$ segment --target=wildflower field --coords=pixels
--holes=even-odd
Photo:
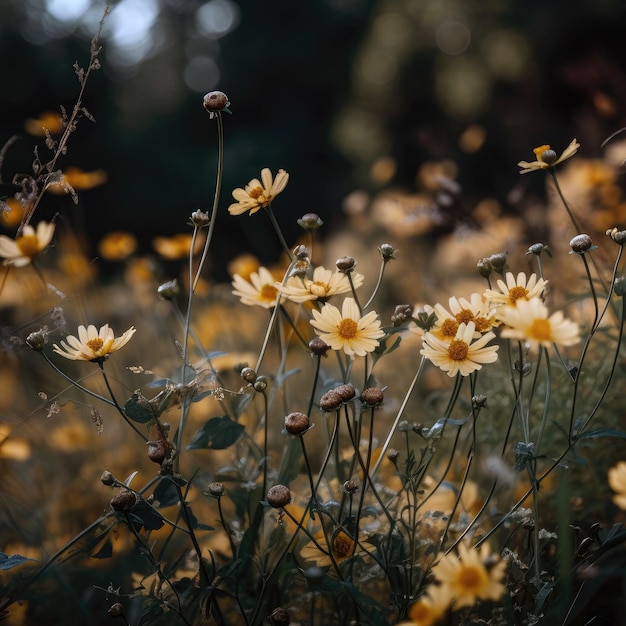
[[[506,166],[524,179],[538,177],[545,192],[541,202],[508,212],[488,198],[476,200],[470,224],[436,233],[451,207],[464,201],[452,162],[431,160],[418,172],[419,194],[383,189],[364,200],[355,189],[345,220],[330,226],[316,214],[298,212],[298,195],[307,193],[287,164],[259,163],[234,190],[222,188],[230,131],[238,125],[237,107],[223,91],[209,91],[196,105],[217,164],[207,205],[181,217],[179,234],[156,238],[152,255],[139,254],[132,220],[100,238],[97,257],[86,254],[78,228],[62,214],[41,218],[54,193],[77,201],[83,190],[105,184],[107,173],[66,166],[77,127],[94,122],[82,99],[100,65],[100,32],[95,34],[86,65],[76,64],[76,106],[27,121],[36,139],[31,172],[8,172],[2,165],[15,140],[1,137],[0,306],[3,345],[0,355],[0,620],[10,624],[243,625],[597,625],[626,623],[626,448],[623,248],[626,243],[626,203],[619,181],[626,150],[620,128],[604,142],[602,158],[587,159],[581,143],[533,146]],[[273,263],[264,265],[246,250],[229,262],[230,283],[213,278],[213,251],[224,219],[258,221],[270,226]]]

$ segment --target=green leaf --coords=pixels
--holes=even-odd
[[[133,508],[129,515],[134,524],[138,530],[143,526],[147,530],[156,530],[162,527],[164,523],[162,516],[152,507],[146,501],[140,500]]]
[[[89,555],[93,558],[100,559],[104,559],[112,557],[113,553],[113,549],[111,541],[107,539],[102,545],[98,551]]]
[[[0,552],[0,570],[7,570],[19,565],[26,561],[33,560],[18,554],[15,554],[9,557],[7,554]]]
[[[174,482],[167,477],[163,477],[153,492],[154,497],[158,502],[158,508],[167,507],[179,503],[178,490]]]
[[[610,429],[598,429],[586,432],[577,437],[577,440],[588,439],[596,439],[605,437],[624,438],[626,439],[626,433],[622,431],[614,429]]]
[[[224,449],[235,443],[244,431],[244,426],[233,421],[226,415],[219,417],[214,417],[208,420],[204,426],[194,434],[191,440],[187,446],[187,450],[200,449]]]
[[[131,398],[127,401],[124,407],[124,411],[128,418],[138,423],[147,423],[155,419],[155,415],[152,406],[148,400],[138,390],[133,393]]]

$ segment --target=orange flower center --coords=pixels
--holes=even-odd
[[[474,320],[475,324],[475,328],[477,332],[483,333],[490,329],[492,325],[490,320],[485,317],[476,317]]]
[[[278,293],[277,288],[270,284],[264,284],[261,288],[259,292],[259,299],[265,301],[269,302],[273,302],[276,300]]]
[[[538,160],[542,161],[543,159],[542,160],[543,155],[546,151],[551,149],[550,145],[543,145],[532,149],[535,154]]]
[[[460,586],[467,591],[476,592],[482,587],[484,580],[483,571],[477,567],[465,566],[459,573],[458,581]]]
[[[325,296],[329,289],[329,285],[321,281],[313,281],[308,288],[310,293],[318,297]]]
[[[508,299],[508,303],[515,306],[516,301],[523,298],[526,298],[528,291],[525,287],[515,286],[509,290]]]
[[[474,314],[469,309],[464,309],[455,315],[456,320],[460,323],[468,323],[474,319]]]
[[[421,600],[411,606],[408,616],[411,620],[419,624],[433,618],[434,616],[434,612],[431,606],[425,602]]]
[[[86,342],[86,346],[89,348],[95,353],[96,353],[103,348],[104,342],[102,338],[98,337],[91,339]]]
[[[529,331],[530,335],[534,338],[540,341],[550,341],[552,337],[550,321],[546,319],[535,319],[532,324]]]
[[[358,328],[357,323],[353,320],[349,318],[344,318],[340,323],[338,327],[338,333],[342,339],[352,339],[356,337]]]
[[[262,187],[259,186],[252,189],[248,192],[248,195],[252,198],[256,200],[261,196],[262,196],[264,191]]]
[[[459,323],[455,319],[449,318],[442,323],[441,328],[441,332],[444,336],[449,337],[455,337],[459,326]]]
[[[36,235],[24,235],[16,238],[16,244],[23,256],[33,259],[40,251],[40,247],[38,239]]]
[[[454,339],[450,344],[448,348],[448,355],[451,360],[458,361],[462,361],[466,359],[469,352],[469,348],[468,344],[461,340]]]
[[[340,560],[351,556],[354,545],[354,543],[350,537],[344,532],[340,531],[336,536],[333,541],[333,554],[335,558]]]

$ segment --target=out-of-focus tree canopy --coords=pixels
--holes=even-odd
[[[82,194],[76,208],[69,197],[53,199],[42,208],[42,214],[62,208],[62,214],[95,239],[112,229],[133,229],[146,247],[154,236],[183,231],[190,212],[211,206],[216,162],[216,127],[202,108],[202,94],[217,88],[229,94],[233,115],[225,117],[225,168],[220,223],[221,238],[213,252],[227,260],[243,247],[267,259],[265,238],[273,236],[266,220],[228,217],[231,189],[245,184],[265,167],[287,169],[292,176],[279,208],[294,215],[286,234],[297,234],[296,218],[307,212],[317,212],[326,220],[340,219],[343,197],[357,187],[371,192],[387,184],[413,189],[418,168],[425,160],[451,158],[459,164],[459,180],[471,196],[493,195],[504,202],[518,180],[516,161],[532,156],[532,146],[550,142],[562,149],[576,135],[586,154],[598,153],[603,139],[626,122],[626,53],[621,43],[626,24],[626,7],[618,0],[562,2],[399,0],[207,0],[121,0],[114,2],[104,28],[102,67],[89,81],[83,103],[96,119],[96,125],[83,118],[61,166],[107,170],[107,184]],[[1,172],[4,181],[30,168],[34,139],[25,133],[24,120],[74,104],[79,88],[72,64],[88,62],[90,39],[96,31],[105,3],[99,0],[0,0],[0,142],[16,134],[22,137],[8,151]]]

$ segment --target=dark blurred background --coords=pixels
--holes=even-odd
[[[356,188],[372,193],[386,186],[415,190],[417,169],[428,159],[451,159],[458,164],[458,179],[468,197],[493,196],[506,207],[510,192],[521,183],[515,163],[532,157],[531,147],[550,142],[559,152],[576,136],[585,155],[599,154],[602,140],[626,123],[626,4],[621,0],[554,1],[486,0],[119,0],[114,2],[102,36],[102,68],[90,78],[83,102],[98,123],[82,119],[61,165],[108,172],[107,184],[82,192],[77,207],[68,196],[50,198],[41,206],[40,218],[57,212],[94,242],[111,230],[132,230],[146,250],[155,236],[183,232],[190,212],[211,207],[216,165],[216,129],[201,105],[204,93],[218,88],[229,95],[233,115],[225,117],[225,169],[218,238],[212,248],[218,275],[237,252],[248,249],[265,262],[277,256],[269,223],[263,216],[232,218],[226,212],[232,188],[243,186],[264,167],[287,169],[292,179],[277,205],[288,239],[297,236],[296,217],[314,211],[331,223],[341,221],[344,197]],[[25,133],[25,120],[74,105],[79,88],[72,64],[84,65],[105,4],[100,0],[0,0],[0,144],[14,135],[20,136],[7,153],[1,172],[3,181],[31,168],[33,146],[44,142]],[[524,184],[542,186],[542,177],[524,177]]]

